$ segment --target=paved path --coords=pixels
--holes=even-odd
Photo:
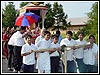
[[[7,66],[8,60],[3,58],[2,59],[2,68],[1,66],[2,70],[1,69],[2,72],[0,73],[4,74],[7,73],[5,74],[11,73],[15,73],[13,71],[9,71]],[[37,73],[37,70],[35,68],[35,73]],[[24,71],[21,70],[20,72],[22,73]]]
[[[3,56],[2,61],[2,73],[13,73],[10,71],[8,71],[7,65],[7,61],[8,62],[6,58],[5,60]]]
[[[3,57],[2,56],[2,61],[0,62],[2,62],[1,66],[2,64],[1,69],[1,73],[4,74],[10,74],[15,72],[12,71],[8,71],[8,67],[7,66],[8,60]],[[35,68],[35,73],[37,73],[37,70]],[[59,70],[59,73],[61,73],[61,70]],[[22,74],[22,69],[21,72]]]

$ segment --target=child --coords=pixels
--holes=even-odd
[[[60,45],[60,43],[62,39],[61,33],[58,29],[56,32],[56,34],[58,37],[58,42]]]
[[[51,73],[58,73],[59,67],[59,58],[60,60],[59,56],[59,52],[55,49],[56,51],[51,52],[50,56],[51,66]],[[50,46],[52,48],[56,48],[60,50],[60,44],[58,42],[58,36],[57,35],[53,35],[52,39],[53,41]]]
[[[78,67],[80,73],[84,73],[86,69],[85,68],[84,62],[83,61],[84,49],[85,48],[80,48],[75,50],[75,54],[76,60]],[[87,42],[82,38],[84,38],[84,34],[82,32],[78,32],[78,40],[75,40],[77,45],[86,45]]]
[[[62,39],[60,45],[61,46],[65,45],[66,46],[74,46],[70,49],[72,50],[67,51],[67,61],[66,59],[67,63],[67,73],[76,73],[77,72],[76,69],[76,65],[74,61],[74,53],[75,47],[73,47],[77,44],[76,43],[74,39],[72,39],[72,35],[73,35],[72,31],[67,31],[66,36],[66,38]]]
[[[98,52],[98,46],[95,42],[95,37],[92,35],[89,36],[89,42],[87,43],[92,45],[90,46],[85,50],[84,49],[84,53],[85,51],[83,61],[85,63],[87,72],[90,73],[97,73],[98,71],[98,69],[96,65],[95,67],[95,62],[96,58],[95,57],[97,56]]]
[[[38,73],[45,73],[43,72],[47,73],[50,73],[50,68],[51,70],[50,65],[50,56],[48,51],[43,52],[39,53],[38,54],[37,61],[37,65]],[[36,45],[38,49],[47,49],[47,51],[49,47],[50,49],[50,46],[51,42],[49,41],[51,33],[49,31],[45,31],[44,34],[44,40],[43,38],[40,42],[39,40],[37,43],[34,44]]]
[[[22,68],[24,73],[33,73],[34,71],[35,58],[35,54],[34,54],[33,50],[36,50],[37,49],[33,43],[32,45],[32,36],[31,35],[27,35],[26,38],[26,45],[25,43],[22,47],[21,54],[22,57],[23,55],[23,63]]]

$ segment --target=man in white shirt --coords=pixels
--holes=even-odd
[[[70,49],[72,50],[67,51],[67,61],[66,59],[67,63],[67,72],[70,73],[76,73],[76,65],[74,61],[74,57],[73,59],[74,53],[75,47],[74,47],[76,44],[75,40],[73,38],[72,40],[72,35],[73,35],[71,31],[68,31],[66,34],[66,38],[62,39],[60,45],[61,46],[65,45],[68,46],[73,46],[73,48]]]
[[[83,61],[84,49],[85,48],[78,48],[80,49],[75,49],[75,54],[76,60],[78,67],[80,73],[84,73],[85,71],[85,65]],[[86,45],[87,42],[84,40],[83,39],[83,33],[82,32],[78,32],[78,40],[76,40],[76,45]]]
[[[40,41],[44,39],[44,32],[47,30],[44,28],[42,28],[41,31],[40,37],[39,35],[35,40],[35,44]],[[49,41],[52,42],[51,38],[50,37]]]
[[[40,40],[44,39],[44,33],[46,30],[47,29],[43,28],[41,30],[40,36],[39,36],[36,38],[35,43],[39,42]]]
[[[9,39],[8,44],[8,48],[7,46],[8,50],[8,70],[12,71],[13,70],[14,58],[14,51],[13,53],[14,41],[13,36]]]
[[[96,56],[97,58],[98,52],[98,47],[96,43],[94,43],[95,39],[96,38],[92,35],[89,36],[89,42],[87,43],[92,45],[90,46],[85,50],[84,51],[84,56],[83,61],[86,65],[86,68],[84,69],[86,69],[88,73],[97,73],[98,72],[98,68],[97,67],[99,66],[95,66],[95,61],[97,61]],[[94,68],[95,68],[95,69],[94,70]]]
[[[24,38],[28,32],[25,33],[26,29],[26,27],[21,26],[19,31],[15,32],[12,36],[12,37],[14,41],[14,46],[13,50],[14,54],[14,67],[16,74],[18,71],[19,73],[21,68],[22,62],[21,49],[24,44]]]

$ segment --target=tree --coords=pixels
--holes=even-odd
[[[48,11],[46,15],[45,22],[45,27],[46,29],[50,28],[54,25],[55,21],[55,19],[53,17],[53,12],[51,6],[53,6],[49,3],[47,3],[46,6],[48,7]]]
[[[30,2],[21,2],[20,7],[20,8],[28,4]]]
[[[96,38],[96,44],[98,41],[98,2],[96,2],[92,5],[91,10],[88,14],[87,12],[87,15],[89,19],[86,24],[87,26],[80,31],[83,31],[86,36],[91,34],[95,36]]]
[[[65,15],[64,11],[63,11],[63,6],[61,4],[60,5],[58,5],[58,2],[54,2],[53,7],[51,5],[50,3],[46,4],[46,6],[48,6],[48,12],[46,16],[46,19],[45,19],[45,27],[48,29],[48,28],[51,28],[52,30],[54,30],[56,29],[59,30],[59,29],[66,29],[68,24],[69,25],[70,23],[68,23],[66,22],[67,15]],[[51,7],[52,7],[52,8]]]
[[[53,30],[54,29],[59,29],[57,30],[62,29],[66,29],[68,24],[66,20],[68,16],[67,17],[67,13],[66,16],[63,10],[63,6],[61,5],[62,4],[58,5],[58,2],[54,2],[53,7],[53,12],[54,14],[53,15],[55,19],[55,22]]]
[[[13,27],[15,24],[16,14],[15,5],[14,7],[13,2],[8,2],[8,5],[5,5],[5,9],[2,9],[2,26],[5,27]]]

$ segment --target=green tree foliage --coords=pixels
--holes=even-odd
[[[73,32],[73,37],[71,37],[75,40],[79,39],[78,38],[78,37],[77,33]]]
[[[20,7],[20,8],[28,4],[30,2],[21,2]]]
[[[58,2],[54,2],[52,12],[53,10],[53,16],[55,20],[55,24],[53,25],[53,29],[58,29],[56,30],[62,29],[66,29],[68,24],[66,20],[68,16],[67,17],[67,13],[66,16],[63,10],[63,7],[60,3],[58,6]]]
[[[45,23],[46,26],[45,26],[47,29],[50,28],[53,30],[58,29],[56,30],[62,29],[66,29],[69,24],[70,26],[70,23],[67,23],[66,18],[67,20],[67,14],[66,16],[63,10],[63,6],[60,4],[59,6],[58,2],[54,2],[53,6],[52,7],[50,3],[46,4],[47,7],[48,5],[48,12],[46,16]]]
[[[8,5],[5,5],[5,9],[2,9],[2,26],[5,27],[13,27],[15,23],[16,16],[16,12],[15,7],[13,4],[13,2],[9,2]]]
[[[46,15],[45,22],[45,28],[47,28],[47,29],[52,27],[54,25],[55,21],[55,19],[53,17],[53,12],[51,6],[51,4],[49,3],[45,5],[48,7],[48,11]]]
[[[89,19],[86,24],[87,26],[80,31],[83,31],[86,36],[90,35],[90,34],[94,35],[96,39],[96,44],[98,41],[98,2],[96,2],[92,5],[91,10],[88,14],[87,12],[87,17],[88,15]]]

